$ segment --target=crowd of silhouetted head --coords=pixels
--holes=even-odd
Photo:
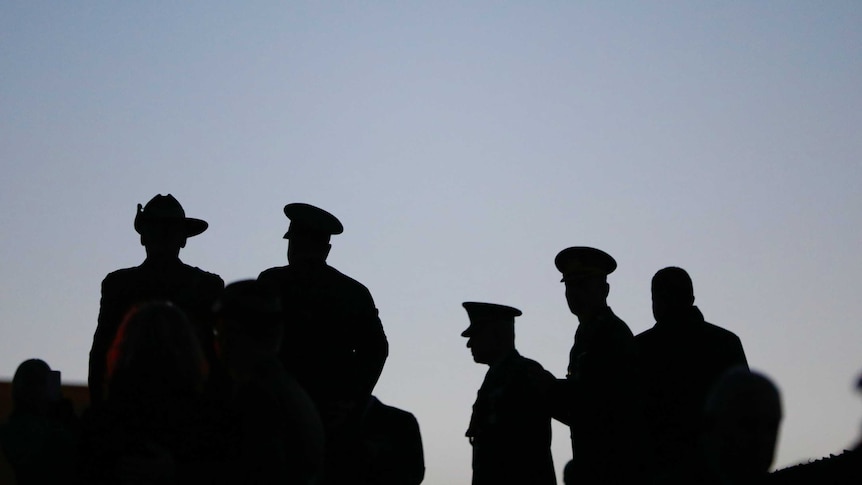
[[[263,270],[257,278],[225,284],[220,276],[182,262],[179,255],[189,239],[206,231],[208,223],[188,216],[173,195],[158,195],[137,210],[133,225],[147,254],[141,264],[111,272],[102,281],[100,306],[89,357],[89,405],[79,414],[62,392],[60,373],[40,359],[28,359],[17,368],[12,383],[13,412],[0,429],[0,481],[23,484],[173,484],[178,483],[421,484],[426,469],[418,419],[408,411],[382,403],[373,393],[390,349],[372,294],[364,285],[327,264],[332,237],[345,230],[338,218],[324,210],[302,202],[285,205],[287,263]],[[569,427],[573,453],[558,465],[566,484],[651,484],[862,483],[862,447],[811,463],[770,473],[782,417],[781,395],[765,373],[750,370],[741,340],[730,330],[708,322],[695,303],[694,285],[686,270],[674,266],[658,270],[650,285],[655,326],[637,335],[609,308],[612,286],[608,277],[618,266],[613,257],[599,249],[574,245],[559,252],[553,260],[565,286],[565,304],[578,321],[566,375],[559,378],[517,350],[515,320],[523,312],[506,304],[464,301],[468,325],[462,334],[475,362],[488,367],[465,434],[472,446],[472,484],[553,484],[558,474],[550,451],[552,419]]]

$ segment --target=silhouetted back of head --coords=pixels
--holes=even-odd
[[[772,464],[782,413],[779,391],[769,378],[762,374],[740,367],[730,370],[722,376],[708,397],[704,413],[706,419],[705,440],[707,460],[715,474],[719,473],[732,483],[744,483],[751,479],[766,474]]]
[[[677,267],[668,267],[658,271],[653,277],[651,290],[652,294],[653,313],[656,320],[660,321],[666,318],[671,317],[692,306],[694,302],[693,284],[691,278],[684,269]]]
[[[36,414],[40,414],[46,409],[49,398],[48,386],[51,370],[47,363],[39,359],[28,359],[20,364],[16,370],[12,383],[12,395],[15,411]]]
[[[218,321],[219,341],[222,345],[237,337],[246,338],[275,351],[279,346],[281,338],[283,321],[281,300],[276,288],[256,280],[242,280],[227,285],[222,296],[215,305],[213,310]]]
[[[325,261],[330,249],[330,236],[343,233],[343,227],[340,221],[332,214],[322,209],[309,204],[301,203],[291,203],[284,206],[284,212],[290,221],[289,230],[285,233],[284,238],[289,240],[288,259],[291,263],[300,260]]]
[[[187,394],[198,391],[202,385],[208,370],[204,356],[196,335],[184,312],[169,302],[151,302],[134,307],[128,312],[117,332],[108,354],[107,365],[109,382],[108,386],[109,394],[129,394],[149,396]]]

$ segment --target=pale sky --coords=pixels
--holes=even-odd
[[[136,207],[158,193],[176,195],[189,215],[209,221],[210,230],[190,240],[180,258],[233,282],[286,262],[284,204],[299,201],[321,206],[341,218],[346,232],[334,238],[330,264],[370,287],[390,342],[390,357],[375,393],[384,402],[413,412],[421,424],[429,484],[470,483],[470,446],[464,436],[473,402],[487,367],[473,363],[461,333],[468,323],[461,301],[506,303],[524,310],[516,325],[518,350],[562,378],[577,322],[567,309],[553,257],[566,246],[589,245],[604,249],[618,260],[608,303],[636,334],[652,326],[649,283],[656,270],[673,264],[689,270],[705,318],[740,335],[751,366],[771,376],[782,391],[785,412],[776,467],[838,452],[859,438],[862,400],[852,387],[862,369],[859,282],[862,221],[862,4],[856,1],[666,2],[25,2],[0,3],[0,286],[0,377],[8,378],[25,358],[42,357],[70,383],[85,381],[102,277],[112,270],[140,264],[145,254],[132,225]],[[555,424],[554,453],[558,478],[570,454],[567,428]]]

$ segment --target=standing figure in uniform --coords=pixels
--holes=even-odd
[[[644,388],[645,417],[650,446],[654,455],[654,473],[659,477],[694,462],[699,432],[704,419],[703,412],[708,394],[725,372],[734,367],[748,368],[746,357],[740,340],[734,333],[707,322],[694,302],[692,279],[684,269],[677,267],[668,267],[658,271],[653,277],[651,286],[653,315],[657,321],[653,327],[636,336]]]
[[[139,203],[133,227],[140,235],[140,241],[146,251],[146,258],[141,265],[112,272],[105,277],[102,283],[100,310],[90,353],[88,381],[91,403],[101,402],[104,397],[107,352],[126,313],[134,304],[154,300],[169,301],[181,309],[191,321],[210,364],[214,364],[216,359],[212,345],[211,307],[223,290],[224,282],[219,276],[185,264],[179,258],[179,251],[186,246],[187,239],[200,234],[208,228],[207,222],[193,218],[188,218],[179,202],[170,194],[164,196],[160,194],[153,197],[143,208]]]
[[[343,403],[365,403],[370,397],[388,355],[388,343],[371,294],[365,286],[328,265],[326,261],[331,248],[330,236],[343,233],[343,226],[337,218],[323,209],[305,203],[294,203],[284,206],[284,213],[291,222],[284,238],[288,240],[287,258],[289,265],[267,269],[260,274],[258,280],[276,287],[283,305],[284,337],[279,355],[287,371],[297,378],[315,403],[326,425],[328,410]],[[350,410],[349,422],[358,423],[361,407]]]
[[[470,325],[461,335],[466,338],[475,362],[488,365],[489,369],[478,392],[467,434],[473,448],[473,485],[526,484],[556,484],[551,450],[551,413],[536,384],[543,379],[554,380],[553,376],[538,363],[519,354],[515,347],[514,318],[523,314],[520,310],[508,306],[486,303],[466,302],[462,303],[468,314]]]
[[[607,302],[609,289],[606,276],[616,270],[616,261],[604,251],[589,247],[570,247],[560,252],[555,259],[555,265],[562,274],[568,306],[579,322],[570,354],[567,378],[551,383],[550,398],[554,411],[554,417],[570,427],[573,455],[570,471],[579,484],[611,484],[636,483],[640,476],[643,450],[639,449],[642,438],[636,372],[634,336],[626,324],[613,313]]]

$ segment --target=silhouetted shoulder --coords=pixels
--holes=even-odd
[[[327,264],[309,267],[290,265],[270,268],[260,273],[258,280],[272,283],[280,286],[301,283],[305,285],[312,285],[320,290],[347,300],[352,300],[356,303],[369,304],[373,305],[373,299],[369,290],[365,285]]]
[[[225,286],[224,280],[218,275],[210,272],[205,271],[197,267],[184,265],[184,271],[189,274],[189,282],[203,294],[208,298],[217,297],[223,290]]]
[[[387,405],[372,397],[375,401],[369,406],[368,412],[366,419],[368,423],[373,423],[374,426],[382,426],[387,429],[395,429],[404,430],[410,428],[414,428],[418,430],[418,422],[413,414],[405,410],[395,407]]]
[[[312,268],[300,267],[291,265],[279,266],[270,268],[263,271],[259,274],[258,279],[268,281],[277,281],[285,279],[300,278],[305,278],[311,276],[317,277],[331,282],[335,282],[344,286],[356,289],[361,289],[366,292],[370,293],[364,285],[351,277],[346,275],[328,264],[323,264]]]
[[[626,340],[632,339],[633,335],[630,329],[626,323],[612,312],[609,311],[602,320],[602,324],[604,325],[606,333],[615,338]]]
[[[614,354],[631,351],[634,347],[634,337],[627,324],[609,309],[593,322],[580,325],[576,333],[576,341],[581,340],[576,346],[580,347],[580,350],[589,349],[593,352],[610,352]]]
[[[521,357],[520,362],[525,368],[530,369],[544,369],[542,365],[538,362],[532,359],[522,356]]]
[[[200,268],[188,265],[183,262],[175,266],[171,266],[168,270],[151,268],[144,264],[143,265],[116,270],[108,274],[103,280],[102,287],[121,286],[124,284],[138,285],[142,279],[147,279],[166,272],[190,280],[196,280],[202,285],[208,285],[224,287],[224,281],[219,275],[205,271]]]
[[[523,356],[519,356],[519,359],[516,360],[516,365],[519,371],[526,375],[531,377],[530,381],[535,382],[535,376],[543,374],[552,379],[555,377],[538,362]]]
[[[703,322],[702,332],[710,339],[721,340],[728,342],[741,344],[741,341],[737,335],[731,331],[708,322]]]
[[[127,282],[132,282],[138,279],[138,275],[140,271],[140,266],[125,268],[116,270],[106,275],[102,282],[102,287],[111,287]]]
[[[394,423],[401,423],[413,427],[418,427],[418,422],[414,415],[410,412],[397,408],[383,404],[386,410],[382,412],[386,417]]]
[[[182,265],[185,269],[212,280],[223,281],[223,280],[219,275],[204,270],[198,267],[185,264]]]
[[[667,333],[654,326],[636,335],[635,338],[636,343],[639,349],[649,349],[663,342],[667,338],[662,334]]]
[[[648,344],[654,341],[664,339],[670,334],[674,334],[688,338],[700,338],[714,342],[738,343],[741,347],[741,341],[735,333],[717,325],[703,321],[698,322],[689,322],[684,325],[676,327],[668,327],[660,325],[656,325],[638,334],[636,338],[639,344]]]
[[[350,289],[358,293],[363,293],[367,295],[370,300],[371,296],[370,292],[365,285],[334,268],[332,266],[326,265],[326,272],[332,280],[343,286],[346,289]]]
[[[263,271],[258,275],[258,280],[268,281],[277,280],[285,275],[289,274],[289,266],[285,265],[286,266],[279,266],[270,268]]]

